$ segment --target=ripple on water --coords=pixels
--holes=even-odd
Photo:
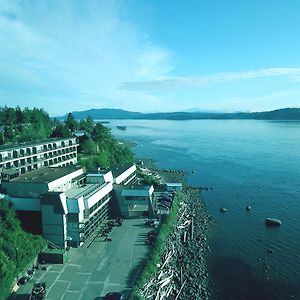
[[[212,274],[221,295],[218,299],[226,300],[275,299],[290,299],[290,295],[294,294],[294,299],[300,299],[299,287],[300,277],[300,233],[299,228],[300,200],[300,141],[299,136],[300,122],[279,122],[238,120],[226,121],[202,120],[185,122],[175,121],[136,121],[126,120],[124,124],[128,127],[126,133],[115,131],[140,144],[133,149],[138,156],[151,158],[158,161],[161,167],[198,171],[189,178],[189,182],[198,186],[211,186],[215,189],[203,194],[209,211],[214,217],[218,229],[211,240],[212,258]],[[264,224],[265,217],[277,217],[284,223],[278,228],[267,228]],[[224,215],[220,213],[219,208],[225,206],[229,209]],[[245,211],[246,205],[251,205],[252,209],[248,215]],[[272,254],[267,254],[268,247],[274,250]],[[265,273],[264,262],[269,268]]]

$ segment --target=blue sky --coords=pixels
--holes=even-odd
[[[192,0],[186,1],[168,0],[88,1],[48,0],[0,0],[0,106],[42,107],[52,115],[62,115],[69,111],[84,110],[92,108],[117,108],[145,112],[193,110],[206,111],[259,111],[287,107],[300,107],[300,0],[254,0],[250,1],[230,0]]]

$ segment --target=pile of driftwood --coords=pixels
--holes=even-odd
[[[157,267],[157,271],[154,277],[147,283],[143,286],[140,292],[144,299],[153,299],[157,300],[170,299],[187,299],[187,297],[193,299],[195,293],[205,298],[206,292],[206,287],[205,282],[207,274],[204,259],[205,250],[207,250],[205,232],[207,228],[206,224],[208,220],[208,216],[202,203],[199,199],[199,191],[187,186],[182,194],[177,222],[174,232],[166,242],[166,251],[163,256],[160,263]],[[194,295],[188,295],[190,289]],[[198,265],[193,265],[194,260]],[[193,258],[197,255],[197,259]]]

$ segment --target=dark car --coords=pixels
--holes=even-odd
[[[23,285],[27,282],[28,278],[24,276],[20,278],[17,284],[19,285]]]
[[[108,293],[104,296],[104,300],[125,300],[125,298],[121,293],[117,292],[112,292]]]

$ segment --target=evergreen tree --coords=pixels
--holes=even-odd
[[[78,128],[78,124],[74,117],[72,113],[70,112],[67,117],[65,124],[67,128],[71,130],[71,132],[73,132]]]
[[[56,126],[51,134],[51,137],[56,138],[67,138],[72,136],[72,134],[68,128],[64,125],[62,124],[58,124],[60,125]]]

